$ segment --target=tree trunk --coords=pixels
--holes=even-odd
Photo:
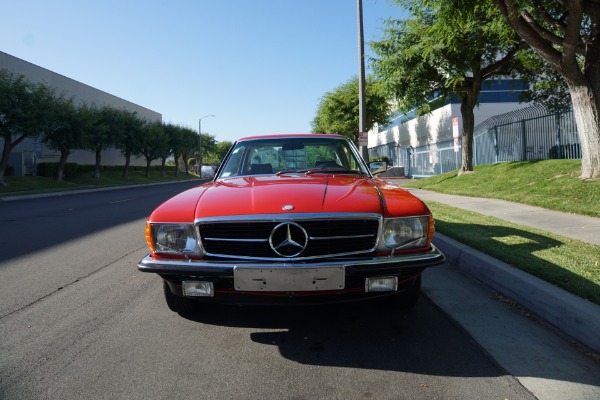
[[[97,148],[96,150],[95,157],[96,161],[95,166],[94,176],[92,176],[96,179],[99,179],[100,177],[101,161],[101,154],[102,150],[101,148]]]
[[[6,186],[4,179],[6,168],[8,164],[11,152],[13,148],[24,140],[26,136],[22,136],[13,142],[11,143],[12,137],[8,137],[4,136],[4,145],[2,154],[2,158],[0,160],[0,185]]]
[[[150,173],[151,164],[151,160],[147,160],[146,171],[146,175],[144,176],[149,177]]]
[[[164,158],[162,158],[161,165],[161,176],[164,177],[166,176],[166,157]]]
[[[55,179],[58,181],[62,181],[64,176],[64,171],[67,159],[70,154],[70,151],[66,150],[61,150],[61,154],[60,156]]]
[[[473,157],[473,141],[474,123],[475,119],[473,110],[476,104],[477,98],[479,92],[475,93],[472,91],[463,94],[461,105],[461,114],[463,122],[462,131],[462,157],[461,166],[458,173],[459,176],[467,172],[473,172],[473,167],[472,159]]]
[[[128,152],[125,155],[125,164],[123,173],[123,177],[126,179],[129,179],[129,170],[131,154],[132,153]]]
[[[551,41],[540,33],[540,24],[520,11],[520,2],[513,0],[496,0],[500,10],[517,32],[539,55],[558,71],[567,83],[571,97],[573,109],[581,146],[582,158],[581,179],[597,179],[600,175],[600,50],[598,38],[598,26],[599,22],[598,13],[591,10],[597,10],[597,5],[591,5],[595,2],[574,1],[564,2],[569,12],[565,31],[560,38],[562,50],[558,51]],[[590,32],[587,36],[583,34],[582,29],[584,19],[588,19]],[[577,54],[582,55],[584,59],[582,68],[577,59]],[[585,43],[585,48],[583,52],[578,47],[581,43]]]
[[[600,177],[600,112],[596,96],[591,87],[584,85],[577,85],[568,83],[570,93],[573,105],[573,110],[581,146],[582,158],[581,179],[596,179]]]

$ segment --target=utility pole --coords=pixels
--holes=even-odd
[[[359,118],[358,137],[359,145],[363,159],[368,163],[369,162],[368,149],[368,138],[366,130],[366,116],[365,93],[365,74],[364,51],[363,15],[362,10],[362,0],[357,0],[358,30],[358,42],[359,64]]]

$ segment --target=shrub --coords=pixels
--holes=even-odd
[[[37,164],[37,175],[45,177],[55,177],[58,169],[58,163],[53,163],[45,162]],[[74,163],[66,163],[63,173],[63,178],[71,177],[75,175],[78,170],[78,164]]]
[[[78,169],[78,172],[83,173],[93,173],[95,170],[95,165],[93,164],[83,164],[85,165],[80,165]],[[103,167],[102,165],[100,166],[101,172],[103,171]]]
[[[150,171],[162,171],[162,166],[158,164],[154,164],[150,166]],[[171,173],[170,172],[174,173],[175,171],[175,166],[173,165],[165,165],[165,172]],[[145,171],[146,167],[142,167],[141,170],[144,171]]]
[[[4,175],[7,176],[12,176],[14,173],[14,167],[10,165],[7,165],[5,169],[5,171]]]
[[[581,153],[580,144],[576,143],[574,144],[566,144],[558,146],[556,145],[551,147],[548,153],[548,159],[581,159]]]

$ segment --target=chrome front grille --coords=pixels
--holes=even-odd
[[[274,260],[284,261],[326,258],[371,253],[376,247],[381,218],[377,215],[369,214],[363,217],[353,213],[351,216],[317,217],[283,218],[279,217],[263,220],[254,217],[248,220],[237,218],[230,220],[225,219],[219,220],[197,221],[198,228],[202,244],[207,256],[223,258]]]

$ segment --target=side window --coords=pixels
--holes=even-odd
[[[352,170],[360,169],[349,147],[345,145],[336,147],[336,155],[339,160],[339,164],[349,169],[354,169]]]
[[[227,160],[226,164],[225,164],[221,173],[221,177],[229,177],[238,175],[240,170],[240,164],[242,156],[244,152],[245,148],[244,146],[240,146],[233,150],[233,151]]]
[[[261,164],[262,162],[262,160],[259,149],[252,149],[249,153],[249,164]]]

